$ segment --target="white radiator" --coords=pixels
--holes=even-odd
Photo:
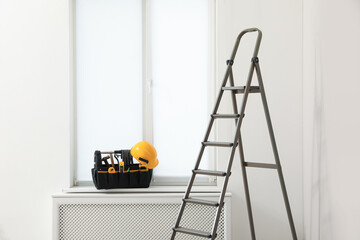
[[[102,193],[98,194],[70,193],[65,194],[55,194],[53,197],[53,239],[68,240],[111,240],[115,239],[120,240],[167,240],[171,238],[172,228],[176,220],[183,194],[177,193],[160,193],[106,194]],[[181,222],[181,226],[210,232],[214,219],[216,207],[188,204],[185,210],[183,218]],[[231,197],[229,193],[225,199],[225,204],[221,216],[218,228],[218,235],[217,240],[231,240]],[[192,194],[193,197],[211,200],[218,200],[219,193],[199,193],[197,194]],[[176,239],[197,240],[204,239],[199,237],[178,233]]]

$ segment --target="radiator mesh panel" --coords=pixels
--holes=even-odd
[[[94,240],[110,240],[114,239],[127,240],[169,240],[172,233],[172,228],[176,220],[180,206],[180,204],[63,204],[59,206],[59,239],[64,240],[81,240],[85,239]],[[187,204],[180,226],[211,232],[211,230],[216,211],[215,207]],[[224,212],[222,212],[217,232],[217,240],[225,240],[224,216]],[[177,240],[203,240],[204,238],[179,233],[175,236]]]

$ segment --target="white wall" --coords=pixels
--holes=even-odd
[[[359,173],[360,165],[359,139],[360,129],[360,110],[359,106],[360,98],[360,26],[360,2],[352,0],[339,1],[311,0],[304,0],[304,91],[304,114],[304,173],[305,219],[304,217],[306,239],[313,240],[349,240],[360,239],[360,232],[358,228],[360,223],[360,194],[359,187],[360,177]]]
[[[51,239],[51,225],[52,203],[51,194],[68,184],[69,174],[69,37],[68,2],[60,0],[14,0],[8,1],[0,0],[0,154],[1,158],[0,189],[0,240],[17,239]]]
[[[8,1],[0,0],[0,114],[1,124],[0,147],[1,163],[4,169],[0,175],[0,184],[2,192],[0,200],[0,239],[51,239],[51,194],[68,185],[69,173],[69,41],[69,8],[68,1],[52,0],[16,0]],[[256,26],[263,30],[264,36],[260,52],[260,58],[268,100],[291,204],[300,240],[302,235],[302,103],[301,63],[302,46],[301,37],[302,29],[301,0],[253,1],[222,0],[218,1],[218,13],[217,18],[218,30],[217,75],[219,80],[224,76],[225,60],[229,57],[236,35],[245,28]],[[249,171],[250,185],[253,202],[256,228],[259,239],[290,239],[290,233],[276,173],[271,170],[254,170]],[[273,159],[259,96],[250,97],[243,133],[246,155],[252,161],[260,161],[269,162]],[[229,189],[233,194],[233,239],[249,239],[249,232],[239,165],[239,161],[235,161]],[[240,61],[246,69],[235,71],[236,76],[246,77],[250,56]],[[225,124],[227,130],[219,133],[220,137],[228,137],[233,127]],[[225,166],[221,161],[219,168]],[[231,109],[228,104],[224,109]],[[244,46],[250,46],[248,41]]]
[[[260,64],[269,106],[288,193],[299,239],[302,239],[303,232],[302,215],[303,201],[302,186],[302,0],[293,1],[281,0],[271,1],[261,0],[257,1],[249,0],[240,1],[236,0],[223,0],[218,2],[217,29],[218,43],[217,62],[218,70],[217,75],[219,84],[225,71],[225,62],[230,56],[236,37],[244,28],[257,27],[263,31],[263,38],[259,53]],[[263,169],[248,169],[250,192],[252,198],[256,232],[258,239],[291,239],[291,235],[277,174],[275,170]],[[242,130],[246,161],[275,163],[274,161],[260,95],[250,95]],[[236,154],[229,189],[233,194],[233,239],[250,239],[250,234],[243,191],[242,179],[238,154]],[[244,45],[240,47],[234,66],[235,70],[235,85],[245,85],[256,33],[244,37]],[[218,133],[221,140],[232,139],[233,135],[227,135],[234,130],[226,126],[225,131]],[[220,169],[224,169],[228,158],[227,151],[220,151]],[[229,105],[222,109],[229,111],[233,111]],[[253,84],[258,84],[255,77]],[[230,103],[230,98],[226,99]]]

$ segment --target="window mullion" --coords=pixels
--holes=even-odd
[[[143,37],[143,64],[142,68],[143,72],[143,129],[143,139],[149,142],[153,143],[153,111],[152,90],[152,82],[151,59],[151,40],[150,29],[151,25],[150,8],[150,0],[142,0],[142,15]]]

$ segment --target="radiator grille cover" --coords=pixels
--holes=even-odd
[[[81,240],[85,239],[98,240],[110,240],[114,239],[127,240],[167,240],[171,238],[172,228],[176,220],[180,205],[176,203],[140,203],[136,204],[60,204],[57,206],[58,210],[58,237],[62,240]],[[207,206],[187,204],[181,224],[181,226],[210,232],[213,222],[215,216],[216,208]],[[217,232],[217,240],[225,240],[225,219],[223,210]],[[176,239],[196,240],[205,239],[199,237],[177,233]]]

